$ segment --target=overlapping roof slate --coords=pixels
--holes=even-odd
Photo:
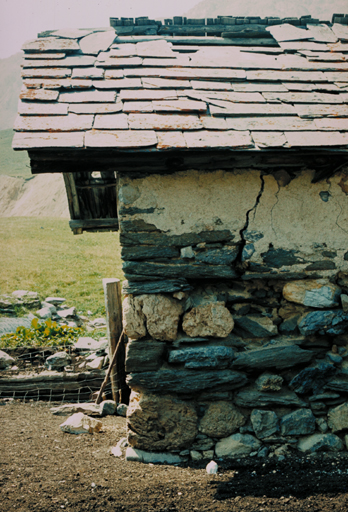
[[[179,37],[154,34],[142,38],[123,35],[125,26],[105,29],[48,32],[41,34],[38,39],[24,44],[23,81],[13,142],[13,149],[74,148],[105,148],[160,151],[173,148],[190,149],[228,148],[262,151],[273,148],[335,148],[348,151],[348,25],[315,23],[304,25],[296,23],[263,24],[262,29],[268,38],[262,40],[249,38],[248,46],[240,46],[240,37],[223,39],[223,46],[217,42],[218,38],[186,37],[185,45]]]

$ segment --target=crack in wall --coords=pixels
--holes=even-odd
[[[250,216],[253,212],[255,220],[256,210],[259,204],[264,191],[265,185],[264,175],[260,173],[260,179],[261,183],[260,190],[256,198],[254,206],[246,212],[246,220],[243,228],[239,231],[241,242],[238,255],[236,260],[243,269],[242,253],[248,241],[244,238],[244,235],[247,230],[249,226],[250,220]]]
[[[339,202],[339,201],[334,199],[330,192],[332,187],[332,185],[331,178],[334,176],[327,178],[326,181],[329,186],[328,192],[333,199],[335,203],[336,203],[340,210],[340,211],[337,216],[335,222],[336,226],[340,229],[346,234],[348,234],[348,231],[343,228],[339,223],[339,219],[343,212],[343,208]]]

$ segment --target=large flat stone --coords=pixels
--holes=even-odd
[[[151,392],[164,393],[174,392],[174,393],[191,395],[206,389],[212,389],[221,387],[225,390],[235,389],[245,385],[248,380],[245,374],[238,372],[229,370],[213,371],[177,370],[168,370],[164,369],[156,372],[133,373],[127,376],[127,383],[134,391],[147,390]]]
[[[193,308],[184,315],[182,327],[185,333],[191,337],[208,336],[222,338],[228,337],[234,326],[233,318],[231,314],[225,306],[223,302],[215,302]]]
[[[91,434],[99,432],[102,427],[102,423],[101,422],[83,414],[84,413],[80,412],[74,414],[68,418],[65,422],[60,425],[60,429],[64,432],[78,435],[81,434]]]
[[[223,401],[218,401],[215,403],[209,404],[199,424],[199,431],[210,437],[217,438],[227,437],[235,432],[244,424],[246,420],[242,413],[233,405],[229,402]]]
[[[232,279],[237,277],[236,271],[231,267],[227,265],[209,265],[197,262],[191,263],[186,263],[181,260],[169,260],[166,263],[150,261],[146,262],[125,261],[122,267],[127,279],[132,279],[136,280],[138,275],[147,276],[150,281],[154,275],[164,278],[178,278],[183,277],[188,279],[217,278],[221,278]]]
[[[290,389],[294,391],[299,394],[304,394],[308,393],[312,391],[316,394],[321,391],[327,382],[334,376],[337,371],[336,367],[332,364],[325,362],[318,362],[315,366],[309,367],[304,369],[295,376],[291,381],[289,385]]]
[[[339,299],[342,289],[326,280],[303,280],[301,281],[294,281],[286,284],[283,289],[283,295],[286,300],[309,307],[318,308],[327,308],[334,307],[339,305]]]
[[[234,352],[231,347],[216,346],[218,347],[210,346],[204,347],[196,347],[170,351],[168,361],[170,363],[185,363],[185,368],[200,369],[207,368],[217,368],[224,369],[228,367],[234,356]]]
[[[179,291],[188,291],[192,288],[184,278],[179,278],[177,279],[172,279],[153,281],[154,282],[132,280],[123,282],[122,292],[126,295],[132,294],[133,295],[151,294],[166,293],[171,293]]]
[[[330,410],[328,416],[328,424],[333,433],[342,431],[348,429],[348,402],[346,402],[341,405]]]
[[[188,402],[181,401],[169,395],[159,397],[151,394],[142,394],[132,393],[129,407],[127,413],[128,439],[129,445],[135,448],[147,451],[169,451],[187,448],[193,443],[197,433],[197,423],[198,419],[194,406]]]
[[[255,433],[258,438],[261,439],[268,437],[279,432],[279,421],[277,416],[274,411],[270,411],[254,409],[251,414],[250,419]]]
[[[270,347],[243,352],[237,355],[232,366],[237,369],[257,369],[262,370],[274,368],[279,369],[291,368],[297,364],[307,362],[311,360],[313,356],[313,352],[302,349],[295,345],[282,345],[278,346]]]
[[[278,330],[276,325],[274,325],[271,319],[267,317],[261,317],[249,315],[234,317],[235,325],[242,329],[241,336],[249,338],[266,338],[274,336],[278,334]]]
[[[348,393],[348,375],[342,375],[331,380],[325,385],[325,389],[333,390],[334,391],[344,393]]]
[[[132,461],[141,462],[149,464],[178,464],[182,461],[179,455],[170,453],[165,453],[149,452],[142,450],[130,447],[126,448],[126,457],[125,457],[127,461]]]
[[[344,445],[341,439],[337,436],[333,434],[314,434],[300,440],[297,446],[298,449],[303,452],[308,452],[312,453],[321,451],[328,452],[335,452],[344,450]]]
[[[313,414],[310,410],[306,409],[300,409],[286,415],[282,417],[280,424],[281,430],[281,434],[285,436],[297,436],[306,435],[314,433],[316,427],[316,423],[315,418]]]
[[[151,371],[159,369],[162,363],[162,358],[165,348],[165,343],[153,341],[138,341],[130,340],[127,345],[126,350],[126,359],[125,366],[126,372],[138,372]]]
[[[308,336],[316,333],[323,334],[339,335],[345,333],[348,326],[348,315],[341,310],[326,310],[322,311],[318,311],[310,312],[302,316],[298,324],[301,334]]]
[[[261,445],[260,441],[254,437],[248,434],[234,434],[218,442],[215,447],[215,452],[217,457],[236,458],[240,458],[248,456],[252,452],[258,450]]]
[[[254,408],[274,406],[293,406],[302,407],[306,406],[305,402],[301,401],[296,394],[290,391],[272,392],[261,392],[253,388],[248,388],[237,392],[235,395],[235,404],[241,407]]]

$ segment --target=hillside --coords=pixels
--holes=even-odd
[[[19,52],[5,59],[0,59],[0,130],[4,130],[12,127],[16,116],[19,93],[21,88],[21,70],[20,66],[22,58],[22,54]]]
[[[31,176],[30,164],[27,151],[14,151],[11,146],[13,135],[13,129],[0,130],[0,175],[28,177]]]
[[[184,14],[191,18],[199,18],[216,17],[219,15],[242,16],[259,16],[264,17],[268,16],[281,17],[298,17],[309,14],[322,20],[331,20],[333,13],[344,13],[348,12],[348,7],[347,0],[332,0],[330,3],[325,0],[293,0],[290,2],[287,0],[279,0],[275,3],[274,0],[260,0],[256,3],[255,0],[245,0],[237,2],[234,0],[203,0]]]

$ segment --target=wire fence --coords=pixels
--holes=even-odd
[[[6,349],[6,353],[14,358],[15,362],[10,369],[0,371],[0,401],[5,398],[25,401],[40,401],[60,403],[78,403],[95,402],[96,394],[100,389],[106,374],[106,370],[89,370],[85,368],[86,356],[76,352],[72,346],[64,349],[71,358],[71,363],[65,367],[63,371],[48,371],[44,364],[48,356],[58,351],[62,351],[62,347],[19,347],[15,349]],[[104,389],[103,396],[108,399],[112,397],[112,389],[110,380]]]

